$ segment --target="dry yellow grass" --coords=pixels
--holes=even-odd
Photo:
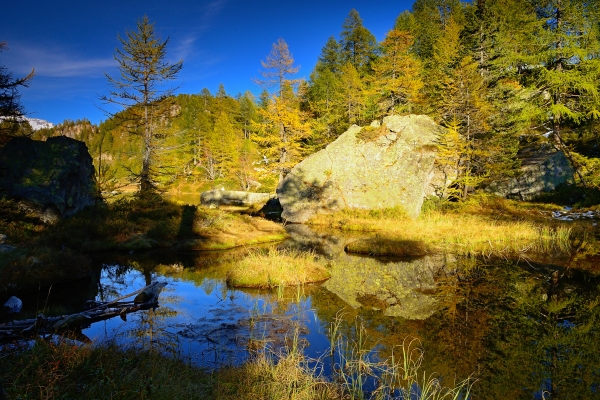
[[[526,252],[569,251],[572,233],[571,226],[553,221],[544,216],[540,210],[527,203],[521,205],[506,200],[492,199],[485,199],[477,203],[468,203],[446,211],[435,210],[425,211],[419,219],[412,219],[402,215],[398,210],[362,211],[347,211],[329,215],[318,215],[308,222],[313,225],[325,226],[348,231],[367,231],[378,232],[375,238],[359,240],[347,246],[349,251],[386,255],[416,256],[434,252],[450,252],[462,254],[473,254],[496,255],[521,253]]]
[[[301,285],[301,284],[324,281],[330,277],[329,271],[323,266],[316,262],[313,254],[291,250],[285,250],[269,249],[267,253],[254,253],[235,264],[228,273],[227,278],[228,284],[235,287],[271,288],[281,286]]]

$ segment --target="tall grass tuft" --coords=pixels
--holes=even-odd
[[[365,346],[366,340],[366,331],[362,325],[356,324],[356,339],[349,340],[339,336],[336,344],[338,356],[334,370],[347,396],[352,399],[373,399],[380,400],[403,399],[420,400],[469,399],[471,388],[475,381],[470,377],[447,386],[444,378],[429,374],[422,370],[423,352],[418,339],[407,337],[401,345],[396,347],[389,358],[385,360],[378,360],[376,351]]]
[[[315,261],[315,255],[310,252],[303,252],[290,249],[279,250],[271,248],[267,252],[251,251],[248,256],[233,265],[227,276],[227,283],[232,286],[239,287],[280,288],[287,286],[323,281],[330,277],[329,271],[323,266]]]

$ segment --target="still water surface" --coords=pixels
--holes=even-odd
[[[97,275],[91,282],[82,282],[76,290],[55,288],[50,294],[38,295],[37,309],[45,308],[48,314],[80,310],[87,299],[107,301],[136,290],[155,280],[168,282],[158,308],[127,315],[127,321],[116,318],[91,325],[82,332],[93,341],[111,340],[126,344],[160,348],[167,353],[182,355],[198,365],[214,367],[242,362],[252,349],[269,345],[275,350],[292,344],[296,333],[306,356],[321,361],[329,373],[329,329],[333,323],[339,323],[340,333],[350,341],[356,340],[358,331],[363,327],[373,360],[383,360],[396,353],[406,338],[416,338],[424,352],[423,371],[443,378],[446,385],[469,376],[478,379],[473,388],[473,398],[491,399],[546,398],[600,398],[600,280],[594,274],[558,265],[521,261],[462,258],[449,255],[434,255],[411,260],[381,259],[348,255],[343,251],[344,239],[331,236],[318,238],[291,232],[296,241],[283,245],[311,247],[332,272],[332,278],[323,284],[280,290],[240,290],[227,287],[225,280],[229,266],[252,251],[247,249],[215,253],[161,251],[139,254],[108,254],[96,257]],[[60,299],[69,298],[69,305]]]

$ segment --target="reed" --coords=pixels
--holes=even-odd
[[[227,283],[232,286],[237,287],[276,288],[286,286],[299,285],[326,280],[331,276],[328,270],[316,261],[313,253],[296,251],[291,249],[282,250],[271,248],[267,252],[251,251],[248,256],[234,264],[227,274]]]

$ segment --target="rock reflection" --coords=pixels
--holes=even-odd
[[[329,358],[328,327],[336,320],[339,324],[339,334],[351,341],[357,336],[358,326],[364,327],[366,347],[377,349],[371,356],[381,360],[389,358],[408,337],[418,339],[424,352],[423,371],[437,374],[444,385],[452,385],[455,379],[472,375],[479,380],[473,388],[473,398],[563,398],[596,398],[600,384],[600,279],[591,273],[544,264],[440,255],[427,256],[412,260],[376,259],[345,254],[344,248],[353,237],[340,234],[316,233],[303,226],[292,226],[289,231],[295,241],[284,244],[314,250],[331,271],[333,277],[324,284],[276,291],[236,290],[226,287],[225,278],[229,266],[244,256],[245,251],[204,254],[179,253],[127,258],[120,261],[121,267],[103,273],[101,295],[110,297],[143,286],[146,279],[168,279],[170,289],[161,300],[161,307],[150,313],[133,317],[126,325],[114,328],[126,340],[182,352],[201,365],[213,367],[243,362],[255,348],[289,346],[289,340],[298,334],[308,357],[321,358],[327,366],[335,365]]]
[[[447,261],[445,255],[427,256],[411,261],[383,261],[371,258],[347,255],[342,255],[331,262],[331,278],[323,286],[328,290],[338,296],[351,307],[356,308],[362,307],[381,310],[385,316],[422,320],[432,316],[439,308],[439,302],[435,295],[437,291],[436,277],[445,272]]]

